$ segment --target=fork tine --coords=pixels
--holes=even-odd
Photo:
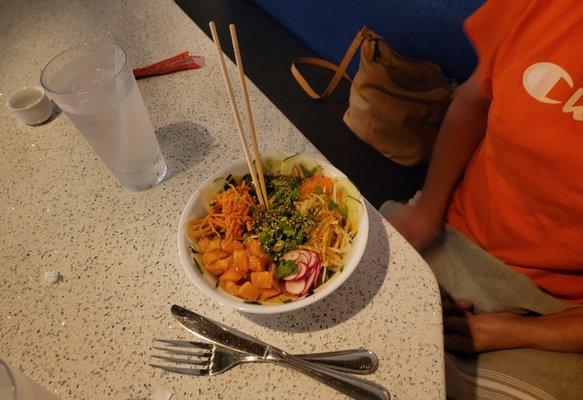
[[[208,369],[202,369],[182,368],[174,367],[158,365],[156,364],[148,364],[152,367],[161,369],[170,372],[195,376],[204,376],[209,375],[209,373]]]
[[[155,341],[156,341],[178,347],[190,347],[206,349],[211,350],[213,346],[212,344],[200,342],[196,342],[183,340],[179,340],[159,339],[155,339]]]
[[[158,347],[154,346],[153,349],[162,351],[173,354],[200,357],[207,357],[211,355],[212,351],[208,350],[204,350],[196,352],[181,350],[170,348]]]
[[[159,359],[178,364],[187,364],[192,365],[207,366],[207,368],[209,364],[209,360],[195,360],[180,358],[176,358],[165,356],[151,355],[152,359],[153,358]]]

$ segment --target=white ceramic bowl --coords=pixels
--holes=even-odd
[[[204,190],[217,179],[226,177],[230,174],[240,176],[249,172],[246,161],[242,160],[231,164],[217,171],[199,186],[191,197],[183,211],[178,227],[178,246],[181,262],[188,276],[202,292],[220,304],[240,311],[257,314],[274,314],[296,310],[307,306],[327,296],[343,284],[356,268],[363,254],[368,237],[369,223],[364,198],[360,197],[363,208],[358,233],[354,239],[352,249],[345,257],[345,264],[343,270],[319,288],[312,294],[302,299],[290,303],[263,305],[245,303],[243,300],[229,294],[221,289],[215,287],[215,282],[206,274],[202,275],[194,264],[190,251],[190,244],[185,232],[186,223],[191,217],[204,215],[205,211],[203,200]],[[346,177],[343,173],[326,161],[318,158],[309,157],[321,166],[325,175],[333,177]],[[265,158],[276,157],[268,154]]]

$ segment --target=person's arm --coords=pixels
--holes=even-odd
[[[441,127],[434,149],[422,193],[418,202],[418,207],[423,208],[434,215],[434,219],[441,222],[444,217],[452,193],[465,168],[476,148],[483,138],[486,130],[488,110],[490,102],[482,97],[478,91],[475,72],[466,82],[457,88],[455,95]]]
[[[463,315],[449,315],[444,308],[445,347],[449,351],[467,353],[471,353],[520,348],[530,348],[542,350],[583,353],[583,305],[562,312],[538,317],[527,317],[509,313],[494,313],[474,314],[468,311]],[[462,307],[471,307],[471,303],[465,302],[458,302],[465,303]]]
[[[443,122],[437,138],[431,159],[425,184],[419,200],[415,206],[409,207],[399,207],[385,216],[392,225],[417,249],[421,249],[441,228],[451,195],[471,156],[482,139],[486,128],[489,100],[482,97],[478,90],[476,72],[468,80],[456,89],[455,95]]]

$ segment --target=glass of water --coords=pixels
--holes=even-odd
[[[16,368],[12,368],[0,359],[0,400],[59,400],[58,398],[41,387],[38,383],[34,382],[20,372]]]
[[[167,167],[132,71],[124,51],[111,43],[96,41],[77,46],[61,53],[48,62],[41,74],[41,83],[49,97],[58,105],[122,185],[132,190],[138,191],[150,188],[161,182],[167,174]]]

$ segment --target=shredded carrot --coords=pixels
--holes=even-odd
[[[252,219],[250,212],[251,207],[256,205],[252,197],[249,192],[249,188],[243,181],[240,185],[231,188],[221,193],[216,196],[209,212],[205,217],[192,219],[188,222],[187,233],[191,240],[196,241],[202,238],[208,237],[217,236],[230,240],[243,240],[244,228],[248,227]]]
[[[316,187],[330,197],[332,193],[333,187],[333,181],[328,177],[321,175],[321,173],[317,173],[311,177],[306,179],[302,184],[300,188],[300,199],[303,200],[307,199],[311,193],[315,193]]]

